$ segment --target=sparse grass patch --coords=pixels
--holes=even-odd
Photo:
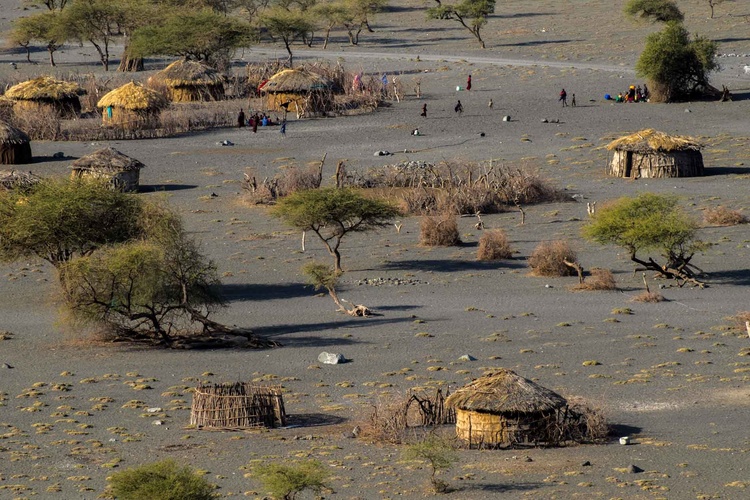
[[[601,268],[592,268],[590,271],[590,276],[585,279],[583,283],[580,283],[570,288],[575,291],[607,291],[616,289],[616,282],[613,274],[610,270]]]
[[[662,302],[666,300],[660,293],[651,291],[644,291],[634,297],[630,300],[634,302],[649,303],[655,303]]]

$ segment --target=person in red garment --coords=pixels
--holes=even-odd
[[[467,80],[466,89],[468,91],[470,91],[472,86],[472,80],[471,75],[469,75]]]

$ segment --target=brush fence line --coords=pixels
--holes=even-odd
[[[193,394],[190,424],[200,428],[239,429],[263,427],[272,428],[286,425],[286,419],[281,386],[265,386],[246,383],[235,383],[231,384],[215,384],[198,386]]]

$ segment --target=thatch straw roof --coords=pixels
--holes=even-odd
[[[7,144],[13,144],[13,145],[29,143],[30,139],[26,133],[4,121],[0,121],[0,143]]]
[[[6,91],[5,97],[16,100],[50,100],[55,101],[73,98],[86,93],[77,83],[58,80],[47,76],[43,76],[35,79],[20,83],[12,87]]]
[[[446,405],[467,411],[498,414],[538,413],[551,411],[566,405],[567,401],[562,396],[531,381],[518,375],[511,370],[504,369],[499,370],[479,378],[450,395],[446,400]]]
[[[668,152],[692,150],[700,150],[703,146],[694,138],[683,136],[670,136],[662,132],[656,131],[652,129],[645,129],[612,141],[607,146],[607,150],[620,150],[638,152]]]
[[[97,104],[97,107],[104,108],[111,106],[132,111],[153,111],[162,109],[168,106],[169,102],[162,94],[154,90],[144,87],[139,83],[131,82],[109,92],[102,97]]]
[[[82,157],[72,163],[71,169],[76,170],[91,170],[115,172],[138,170],[146,166],[140,162],[122,153],[111,147],[107,147],[96,151],[88,155]]]
[[[159,81],[170,87],[193,86],[199,86],[206,85],[210,86],[223,84],[223,77],[219,72],[207,65],[200,62],[181,59],[172,63],[163,70],[155,74],[153,78],[157,81]]]
[[[291,93],[325,89],[330,86],[330,82],[323,77],[317,74],[302,70],[294,69],[285,69],[272,76],[260,89],[262,92],[287,92]]]
[[[9,171],[5,170],[0,170],[0,187],[9,190],[16,188],[23,190],[27,189],[41,181],[41,178],[29,172],[21,172],[14,170]]]
[[[0,108],[5,107],[12,107],[14,103],[14,101],[4,95],[0,95]]]

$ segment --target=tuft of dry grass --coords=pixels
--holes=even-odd
[[[737,210],[733,210],[722,206],[717,206],[719,207],[706,209],[704,213],[704,222],[711,225],[728,226],[743,224],[748,222],[748,218]]]
[[[565,264],[565,260],[572,263],[577,262],[577,254],[570,246],[568,242],[564,240],[542,242],[537,246],[528,260],[529,265],[532,269],[532,274],[536,276],[545,276],[549,277],[570,276],[576,275],[576,270]]]
[[[575,291],[603,291],[614,290],[617,288],[613,273],[610,270],[601,268],[592,268],[590,271],[590,275],[584,282],[574,286],[571,289]]]
[[[644,291],[634,297],[630,300],[634,302],[649,303],[656,303],[661,302],[666,300],[661,294],[657,292],[648,291]]]
[[[477,254],[477,259],[487,261],[504,259],[508,259],[512,257],[512,250],[505,231],[500,229],[486,230],[480,239]]]
[[[456,216],[452,214],[444,214],[438,217],[428,216],[423,217],[420,226],[420,244],[424,246],[454,246],[461,243],[458,228]]]

